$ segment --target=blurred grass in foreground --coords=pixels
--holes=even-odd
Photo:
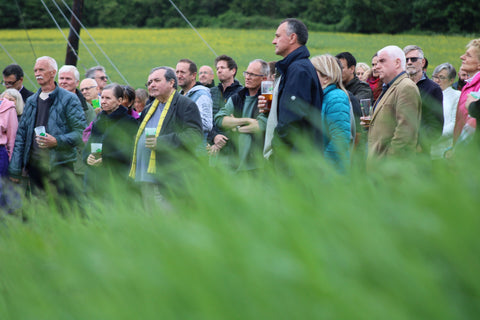
[[[480,314],[480,280],[478,190],[480,171],[474,163],[478,157],[478,152],[452,162],[430,165],[423,160],[386,163],[375,172],[368,174],[355,167],[349,175],[339,176],[315,155],[300,158],[292,157],[290,174],[284,175],[267,169],[254,175],[233,175],[225,170],[209,168],[206,162],[197,163],[194,171],[184,175],[186,182],[181,196],[172,199],[172,212],[143,212],[140,199],[125,193],[122,182],[104,186],[113,192],[89,208],[89,220],[70,214],[64,219],[46,202],[38,201],[26,203],[27,224],[9,216],[0,227],[0,319],[347,319],[474,319]]]

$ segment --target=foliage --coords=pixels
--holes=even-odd
[[[480,29],[480,13],[476,0],[404,0],[392,1],[370,0],[310,0],[304,1],[292,0],[267,0],[260,2],[249,0],[235,0],[226,2],[219,0],[184,0],[174,2],[187,18],[197,27],[248,28],[254,29],[265,28],[274,28],[278,22],[287,17],[297,17],[307,22],[312,30],[321,31],[337,30],[347,32],[374,33],[399,33],[412,30],[442,33],[475,33]],[[186,27],[186,23],[169,1],[151,0],[116,0],[94,1],[85,0],[82,20],[89,27],[146,27],[167,28]],[[27,28],[47,28],[55,26],[39,0],[17,0],[23,14]],[[0,5],[0,28],[22,28],[15,1],[3,1]],[[62,28],[69,24],[63,19],[52,2],[45,1]],[[55,0],[69,18],[70,15],[61,1]],[[64,1],[70,5],[73,0]]]
[[[289,154],[288,172],[267,169],[254,175],[235,175],[220,168],[213,169],[206,163],[191,164],[192,170],[184,172],[187,179],[182,193],[171,198],[171,208],[159,207],[147,212],[138,197],[124,188],[121,182],[103,185],[112,193],[103,199],[91,199],[87,219],[76,216],[73,209],[66,216],[58,214],[60,199],[41,198],[25,206],[26,223],[15,217],[7,217],[0,226],[0,319],[173,319],[386,319],[474,319],[480,310],[477,298],[480,292],[480,282],[477,274],[480,267],[478,233],[480,203],[477,194],[480,171],[469,161],[479,157],[477,152],[463,159],[432,165],[422,160],[386,163],[367,174],[357,166],[347,176],[339,176],[314,153],[299,158]]]

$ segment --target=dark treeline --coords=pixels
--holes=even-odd
[[[477,33],[480,29],[480,13],[478,0],[398,0],[394,1],[374,0],[289,0],[233,0],[229,1],[215,0],[174,0],[176,4],[186,17],[197,27],[254,28],[272,28],[284,17],[296,17],[305,21],[311,30],[324,31],[339,31],[365,33],[396,33],[410,31],[414,32],[455,33]],[[187,27],[186,23],[168,0],[104,0],[100,1],[84,0],[83,23],[88,27],[147,27],[151,28],[174,27]],[[40,0],[0,1],[0,28],[24,28],[19,16],[18,3],[27,28],[48,28],[56,27]],[[72,5],[73,0],[44,0],[62,27],[69,27],[55,6],[55,2],[62,8],[66,16],[71,17],[62,2]]]

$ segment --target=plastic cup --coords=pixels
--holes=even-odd
[[[156,134],[156,128],[154,127],[146,127],[145,130],[145,135],[148,137],[157,135]]]
[[[102,151],[102,143],[91,143],[91,152],[95,157],[97,159],[101,157]]]
[[[34,128],[36,135],[41,136],[45,136],[46,134],[45,126],[39,126]]]

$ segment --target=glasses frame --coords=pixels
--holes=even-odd
[[[243,73],[242,73],[244,77],[250,76],[254,77],[253,76],[259,77],[263,77],[266,75],[261,75],[253,73],[247,72],[248,71],[243,71]]]
[[[89,86],[91,87],[86,87],[79,90],[82,92],[98,87],[96,86]]]
[[[12,82],[7,82],[2,80],[1,83],[3,86],[8,86],[6,85],[11,86],[12,86],[20,80],[21,79],[16,79],[16,81]]]
[[[406,60],[407,64],[409,60],[413,63],[418,62],[416,61],[420,60],[424,58],[416,57],[410,57],[406,58]]]

